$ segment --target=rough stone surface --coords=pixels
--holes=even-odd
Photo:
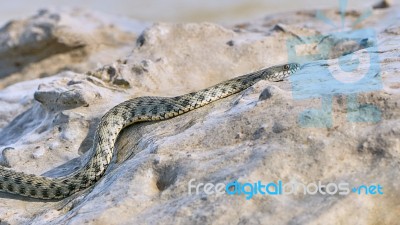
[[[299,117],[306,109],[321,107],[321,98],[298,100],[293,96],[294,92],[314,93],[317,86],[331,78],[309,79],[309,86],[298,86],[290,80],[275,83],[262,81],[240,93],[194,111],[166,121],[133,125],[122,132],[116,144],[118,152],[104,177],[93,187],[60,201],[46,202],[0,193],[0,219],[5,224],[222,224],[397,224],[400,211],[400,109],[400,52],[400,7],[392,6],[373,9],[371,17],[346,30],[372,28],[377,33],[380,74],[383,86],[380,90],[358,94],[357,98],[360,103],[374,104],[381,111],[381,120],[376,122],[348,122],[347,97],[333,90],[332,126],[325,128],[304,127],[299,124]],[[337,57],[346,52],[355,52],[362,63],[370,46],[369,39],[352,42],[340,42],[340,37],[326,34],[336,31],[316,18],[314,10],[274,15],[258,20],[226,27],[210,23],[174,24],[163,23],[148,25],[98,14],[73,10],[69,11],[41,11],[35,16],[26,20],[11,22],[0,30],[0,104],[0,135],[1,165],[20,171],[56,177],[68,173],[81,165],[91,145],[94,132],[100,117],[110,108],[127,99],[144,95],[173,96],[201,89],[227,79],[265,67],[288,62],[287,39],[321,34],[326,36],[322,41],[333,49],[305,65],[294,77],[304,77],[312,71],[328,68],[340,77],[344,73],[339,67]],[[194,183],[264,182],[316,182],[329,183],[347,182],[355,186],[363,184],[379,184],[384,187],[382,196],[351,193],[344,195],[334,194],[256,195],[248,201],[245,195],[189,194],[188,185],[191,179],[195,179]],[[346,21],[355,21],[362,14],[362,9],[345,13]],[[334,21],[340,21],[340,14],[335,10],[326,10],[324,15]],[[298,49],[298,54],[311,54],[312,48]],[[82,28],[83,20],[89,28]]]

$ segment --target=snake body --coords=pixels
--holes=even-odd
[[[90,186],[96,182],[102,177],[112,158],[114,150],[114,145],[119,132],[124,128],[134,123],[146,121],[156,121],[168,119],[182,114],[244,90],[261,80],[279,81],[298,70],[300,66],[296,63],[287,64],[271,67],[228,80],[208,88],[195,92],[175,97],[140,97],[125,101],[112,108],[102,117],[96,130],[90,157],[85,166],[63,177],[53,178],[18,172],[0,166],[0,191],[41,199],[62,199]]]

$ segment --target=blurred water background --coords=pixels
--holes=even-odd
[[[234,0],[137,0],[15,0],[9,1],[5,0],[1,0],[0,5],[0,26],[11,19],[25,18],[32,15],[39,9],[50,7],[80,7],[97,10],[102,12],[128,16],[137,19],[147,21],[190,22],[208,21],[211,22],[228,23],[244,21],[265,16],[272,13],[305,9],[319,9],[337,7],[339,6],[339,0]],[[348,0],[348,8],[357,8],[371,6],[377,0]]]

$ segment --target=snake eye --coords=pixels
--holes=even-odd
[[[284,64],[284,69],[287,70],[291,69],[290,68],[290,67],[287,63],[285,66]]]

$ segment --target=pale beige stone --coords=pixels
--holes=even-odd
[[[275,83],[262,81],[240,93],[194,111],[166,121],[133,125],[122,132],[117,143],[118,153],[103,178],[91,188],[59,202],[45,202],[0,193],[0,218],[5,222],[13,224],[233,224],[397,224],[399,209],[400,98],[399,61],[399,6],[374,10],[372,16],[352,29],[374,28],[377,34],[383,90],[358,95],[359,102],[374,104],[382,111],[382,120],[377,123],[355,123],[347,121],[346,96],[339,95],[333,99],[332,128],[306,128],[299,125],[298,119],[301,112],[312,107],[320,107],[320,99],[295,100],[290,80]],[[173,96],[201,89],[227,79],[265,67],[288,62],[286,40],[291,37],[335,32],[332,28],[316,19],[313,10],[274,15],[267,18],[229,27],[208,23],[175,24],[161,23],[148,26],[141,32],[129,34],[138,37],[136,42],[123,42],[106,50],[89,52],[79,64],[90,72],[50,72],[48,77],[34,80],[39,70],[32,64],[22,69],[32,71],[33,75],[0,90],[0,142],[2,152],[2,164],[19,171],[57,176],[67,173],[80,166],[92,142],[93,134],[100,117],[111,107],[129,98],[146,95]],[[366,184],[381,184],[384,188],[384,195],[358,195],[354,193],[347,195],[318,195],[256,196],[247,201],[244,195],[239,196],[195,194],[189,195],[188,184],[192,178],[197,183],[226,183],[236,180],[240,182],[276,181],[309,183],[319,181],[326,182],[348,182],[355,185]],[[295,76],[305,76],[307,72],[323,67],[328,67],[340,75],[336,57],[343,51],[350,49],[363,57],[363,48],[358,45],[343,45],[332,52],[307,65]],[[36,64],[42,66],[43,60],[49,60],[55,68],[74,66],[74,62],[54,60],[48,55]],[[115,54],[103,58],[102,64],[108,61],[107,65],[96,68],[90,63],[103,51]],[[71,26],[67,29],[76,35],[73,40],[88,43],[86,34],[75,31],[79,26]],[[125,35],[117,32],[118,22],[112,27],[102,27],[102,34]],[[73,12],[47,12],[44,14],[72,18]],[[340,21],[340,15],[333,9],[324,13],[335,21]],[[361,13],[354,11],[345,17],[353,21]],[[331,46],[337,46],[339,40],[332,36],[328,41]],[[30,25],[22,25],[18,29],[28,32]],[[310,88],[324,80],[311,80]],[[29,44],[17,45],[19,49],[30,48]],[[117,49],[132,49],[130,55]],[[311,49],[303,48],[305,53]]]

